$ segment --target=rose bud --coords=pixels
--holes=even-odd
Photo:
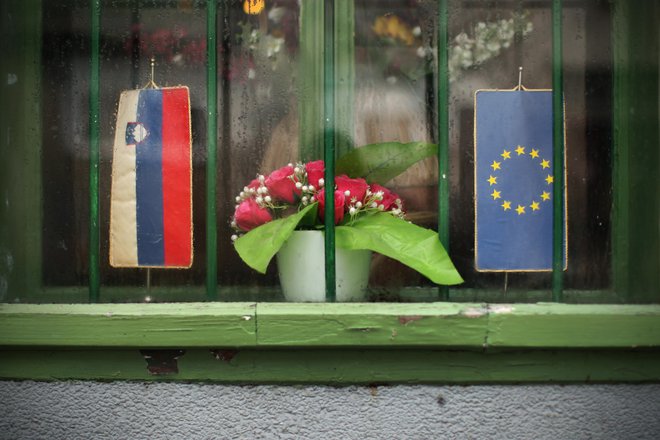
[[[349,191],[349,195],[346,196],[346,205],[350,204],[352,200],[363,202],[368,188],[367,182],[361,178],[350,178],[345,175],[340,175],[335,178],[335,183],[338,191],[342,192],[342,194],[346,195],[346,191]]]
[[[308,184],[313,186],[317,189],[321,188],[320,187],[319,180],[324,178],[324,160],[316,160],[318,161],[309,162],[305,165],[305,169],[307,173],[307,178]]]
[[[261,182],[257,179],[253,179],[247,186],[249,189],[253,189],[256,190],[261,186]]]
[[[343,192],[337,190],[335,191],[334,202],[335,206],[334,215],[334,219],[336,225],[343,220],[344,215],[344,211],[345,197]],[[317,193],[316,198],[319,203],[319,217],[322,222],[325,218],[325,190],[323,189]]]
[[[247,199],[238,205],[235,211],[234,217],[237,227],[246,232],[272,220],[272,216],[268,209],[262,207],[253,199]]]
[[[383,192],[383,198],[377,202],[379,205],[383,205],[385,211],[387,211],[397,207],[394,202],[400,197],[391,191],[387,188],[377,184],[371,184],[370,187],[372,193],[374,194],[378,192]]]
[[[295,198],[301,194],[301,190],[296,187],[296,182],[292,176],[294,175],[294,170],[293,166],[286,166],[272,172],[265,180],[265,185],[269,192],[269,193],[274,200],[294,204]]]

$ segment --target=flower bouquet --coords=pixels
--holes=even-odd
[[[448,285],[462,283],[461,278],[439,240],[436,232],[415,225],[405,220],[404,203],[399,196],[378,182],[386,182],[416,162],[436,152],[436,145],[419,142],[404,144],[392,142],[371,145],[355,149],[336,162],[335,188],[327,189],[324,180],[324,162],[320,160],[303,163],[289,164],[266,175],[259,175],[246,186],[236,198],[236,205],[231,225],[235,232],[232,238],[236,250],[245,263],[264,274],[270,261],[280,250],[296,230],[323,230],[325,210],[332,206],[335,222],[335,243],[338,250],[370,250],[394,259],[414,269],[438,284]],[[334,194],[330,202],[328,193]]]

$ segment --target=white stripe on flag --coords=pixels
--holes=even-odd
[[[122,91],[119,103],[113,153],[110,228],[110,265],[114,267],[138,267],[137,246],[136,193],[136,145],[126,145],[126,129],[127,123],[136,121],[139,90]]]

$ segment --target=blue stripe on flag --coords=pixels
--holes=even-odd
[[[552,118],[552,93],[548,91],[478,91],[476,97],[476,174],[476,265],[478,270],[515,271],[552,270],[552,197],[553,191],[552,172],[553,147]]]
[[[137,120],[147,129],[147,134],[144,140],[136,146],[136,208],[137,230],[138,264],[142,266],[160,266],[164,264],[163,194],[162,177],[162,93],[158,90],[142,90],[138,99]]]

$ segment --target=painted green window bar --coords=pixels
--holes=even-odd
[[[315,31],[309,28],[310,24],[316,25],[314,14],[323,18],[323,105],[324,136],[323,147],[326,166],[325,180],[329,188],[334,186],[335,128],[335,38],[354,33],[350,27],[353,10],[349,2],[319,1],[309,1],[303,8],[302,32],[305,36]],[[216,190],[215,170],[217,166],[217,62],[215,49],[217,42],[217,1],[209,0],[207,8],[207,94],[208,116],[206,200],[207,228],[206,294],[208,300],[217,300],[217,245]],[[562,217],[563,195],[563,168],[559,164],[563,164],[563,112],[562,103],[561,0],[552,0],[553,74],[554,156],[553,160],[555,185],[553,212],[553,300],[559,303],[562,299],[562,258],[563,224]],[[99,71],[99,41],[101,6],[100,0],[94,0],[92,4],[91,38],[90,123],[90,277],[89,296],[90,302],[98,302],[100,286],[100,264],[98,192],[99,188],[98,164],[99,148],[99,90],[100,86]],[[449,249],[449,208],[448,167],[449,147],[448,90],[449,86],[447,22],[448,18],[447,0],[439,0],[438,5],[439,24],[437,49],[439,70],[438,81],[438,128],[442,135],[438,141],[439,183],[439,236],[444,246]],[[325,216],[326,279],[327,301],[335,301],[335,265],[334,212],[328,209]],[[344,44],[344,59],[353,52],[350,42]],[[337,19],[342,20],[343,27],[335,35],[335,23]],[[448,288],[444,285],[441,289],[442,299],[448,300]]]
[[[520,292],[507,292],[507,282],[514,283],[516,275],[483,275],[487,280],[452,289],[433,287],[427,283],[422,290],[404,285],[398,287],[405,300],[443,300],[534,301],[659,302],[660,247],[658,185],[657,175],[660,162],[657,145],[658,100],[649,98],[658,95],[657,52],[639,48],[659,45],[654,19],[658,17],[658,2],[632,5],[623,1],[548,1],[494,1],[494,6],[513,13],[538,15],[534,25],[545,19],[549,53],[550,83],[542,83],[553,91],[553,273],[526,281]],[[301,160],[325,158],[327,183],[332,186],[335,157],[356,146],[352,134],[363,120],[353,103],[364,98],[355,92],[363,67],[355,63],[372,47],[356,47],[356,39],[363,31],[355,23],[367,16],[369,7],[386,15],[390,2],[329,1],[311,0],[301,3],[296,39],[298,58],[296,102],[292,104]],[[204,31],[195,42],[197,66],[205,66],[205,82],[197,89],[205,92],[202,121],[204,154],[198,156],[204,167],[201,196],[195,198],[195,210],[204,213],[196,245],[205,252],[196,270],[203,273],[204,289],[178,289],[198,292],[189,299],[205,300],[263,299],[262,293],[273,290],[260,284],[225,288],[218,278],[227,277],[234,286],[232,275],[218,272],[225,262],[219,248],[225,219],[218,217],[229,178],[216,171],[232,159],[224,148],[232,139],[228,127],[250,110],[233,111],[233,69],[229,57],[237,27],[234,22],[243,2],[197,1],[161,3],[163,8],[176,8]],[[596,16],[585,51],[606,51],[609,65],[595,73],[583,72],[585,82],[599,80],[596,91],[583,87],[587,137],[594,133],[600,137],[587,147],[607,150],[606,158],[587,169],[584,175],[597,174],[597,185],[610,185],[603,190],[585,185],[580,190],[606,193],[593,211],[611,217],[605,226],[580,249],[576,258],[601,258],[594,279],[578,283],[587,296],[566,297],[562,252],[563,238],[564,170],[560,165],[573,158],[564,156],[564,97],[573,90],[565,90],[565,67],[571,65],[569,81],[578,74],[562,52],[569,44],[561,15],[577,13],[586,22]],[[424,82],[427,117],[433,121],[432,138],[438,145],[435,213],[439,238],[452,255],[456,249],[459,268],[468,267],[465,233],[456,219],[470,213],[471,194],[460,190],[460,179],[471,180],[470,158],[458,157],[454,129],[455,101],[452,65],[458,30],[469,36],[472,24],[462,16],[490,19],[489,13],[479,14],[479,1],[422,1],[421,12],[429,12],[431,33],[423,35],[432,51],[433,69],[409,82]],[[131,10],[131,29],[141,27],[142,10],[153,6],[152,2],[91,0],[88,5],[70,1],[69,9],[89,10],[88,20],[79,21],[88,27],[89,43],[79,42],[89,54],[88,101],[89,235],[86,246],[88,273],[83,278],[89,302],[106,301],[103,268],[103,198],[105,183],[102,132],[112,115],[102,109],[102,101],[115,98],[104,93],[104,59],[113,43],[101,30],[119,24],[104,20],[105,12],[119,6]],[[42,197],[44,157],[21,170],[31,177],[20,195],[15,188],[9,198],[24,198],[32,202],[24,235],[33,244],[15,258],[22,268],[11,275],[12,285],[20,285],[29,301],[40,302],[41,277],[46,256],[42,254]],[[58,8],[36,1],[37,9],[13,3],[4,11],[21,10],[25,36],[26,60],[42,63],[47,28],[44,13]],[[326,280],[328,300],[334,301],[334,224],[332,210],[326,210]],[[24,140],[40,145],[48,124],[42,122],[37,132],[27,127],[30,113],[46,118],[39,102],[31,103],[23,114]],[[525,62],[524,37],[517,30],[506,66]],[[143,299],[145,289],[124,288],[120,283],[107,289],[115,291],[112,301]],[[25,61],[23,76],[36,89],[48,80],[35,65]],[[140,84],[139,68],[146,55],[132,45],[132,86]],[[2,239],[8,243],[19,222],[6,210]],[[516,84],[517,68],[507,77],[495,75],[491,88],[507,88]],[[612,109],[605,127],[598,127],[594,113],[599,105]],[[245,21],[254,24],[254,30],[263,29],[265,15]],[[390,40],[409,38],[401,24],[399,34],[389,35]],[[3,99],[20,98],[20,93],[6,88]],[[148,274],[145,282],[148,293],[155,275]],[[1,187],[8,188],[12,175],[7,173]],[[385,85],[396,75],[388,69]],[[62,298],[79,298],[79,294],[61,294]],[[243,29],[243,43],[252,35]],[[573,208],[569,189],[569,216]],[[133,275],[128,285],[143,275]],[[483,69],[499,62],[490,60]],[[570,232],[580,241],[580,232]],[[181,300],[180,292],[170,297]],[[628,109],[639,106],[634,115]],[[380,299],[394,298],[386,293]]]

